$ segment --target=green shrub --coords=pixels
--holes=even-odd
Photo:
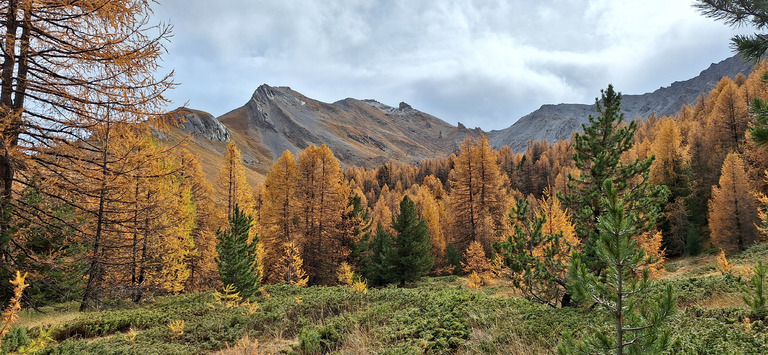
[[[5,354],[14,351],[18,350],[20,347],[28,345],[32,342],[32,340],[28,333],[26,328],[13,325],[9,333],[2,339],[2,343],[0,346],[0,353]]]

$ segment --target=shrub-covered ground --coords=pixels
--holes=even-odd
[[[599,315],[582,308],[554,309],[516,297],[514,291],[504,281],[483,290],[472,290],[465,287],[466,279],[452,276],[426,279],[408,288],[386,287],[359,294],[346,287],[297,287],[285,285],[273,285],[255,299],[258,309],[241,306],[229,308],[217,303],[213,293],[200,293],[158,298],[139,306],[115,305],[102,312],[75,313],[76,303],[44,308],[44,313],[25,311],[20,322],[3,343],[2,351],[6,353],[26,344],[42,329],[52,329],[51,336],[55,341],[41,352],[47,354],[188,354],[217,352],[239,354],[257,348],[264,353],[378,353],[386,354],[467,353],[539,354],[555,352],[562,334],[569,333],[575,336],[602,328],[609,331],[608,325]],[[678,297],[678,311],[671,323],[674,344],[669,354],[768,354],[768,332],[766,320],[752,313],[742,300],[746,279],[737,275],[722,275],[717,269],[714,255],[668,261],[669,273],[656,283],[660,290],[665,284],[672,284]],[[731,259],[737,271],[768,257],[768,243],[754,248]],[[183,332],[174,333],[167,324],[180,320],[184,321]]]

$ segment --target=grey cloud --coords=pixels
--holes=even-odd
[[[422,1],[406,0],[384,1],[303,1],[169,0],[156,8],[157,18],[174,23],[175,31],[164,66],[175,69],[181,86],[169,95],[176,105],[189,100],[190,106],[220,115],[245,103],[258,84],[287,85],[309,96],[329,103],[346,97],[371,98],[393,105],[405,100],[416,108],[451,122],[491,129],[506,128],[518,118],[546,103],[573,102],[590,103],[610,81],[625,93],[643,93],[675,81],[690,78],[709,65],[730,55],[727,42],[733,30],[697,14],[690,4],[663,0],[631,1],[593,0],[548,0]]]

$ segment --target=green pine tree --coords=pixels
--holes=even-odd
[[[415,203],[406,195],[400,203],[400,213],[393,220],[392,228],[397,232],[392,251],[386,259],[391,266],[394,277],[402,287],[407,282],[415,281],[426,275],[433,265],[434,260],[431,254],[431,241],[427,225],[424,219],[418,216]]]
[[[765,1],[749,0],[742,0],[738,1],[728,0],[697,0],[695,7],[699,8],[702,13],[708,17],[723,21],[727,24],[736,27],[740,27],[744,25],[750,25],[763,30],[768,24],[768,5]],[[752,35],[736,35],[731,39],[733,47],[742,57],[754,62],[759,61],[768,49],[768,34],[760,33],[756,33]]]
[[[768,309],[766,305],[768,301],[765,290],[766,278],[768,275],[768,265],[763,264],[762,260],[757,262],[759,263],[755,266],[753,274],[749,281],[751,288],[744,287],[744,291],[748,294],[743,297],[744,302],[752,308],[752,316],[756,319],[765,319],[768,315]]]
[[[391,235],[379,224],[374,235],[367,234],[361,242],[359,247],[361,251],[362,256],[358,266],[364,276],[372,286],[380,286],[394,281],[393,278],[392,268],[388,261],[391,259],[392,247]]]
[[[243,298],[248,298],[255,294],[260,286],[260,277],[257,262],[257,251],[258,237],[254,236],[249,242],[249,233],[252,223],[252,217],[248,215],[236,205],[230,221],[228,230],[219,229],[216,234],[218,242],[216,248],[219,255],[217,262],[221,282],[225,285],[233,285]]]
[[[578,344],[571,339],[566,339],[558,350],[564,354],[577,353],[660,354],[670,345],[669,331],[662,326],[674,311],[675,299],[670,285],[660,294],[651,294],[648,270],[643,267],[651,262],[642,249],[637,246],[633,237],[639,233],[640,218],[637,214],[624,209],[628,201],[621,198],[611,182],[607,179],[603,185],[607,196],[601,199],[601,205],[606,212],[598,223],[599,239],[595,246],[596,255],[606,266],[604,273],[599,276],[590,272],[583,260],[583,256],[575,252],[572,266],[569,272],[569,289],[576,299],[584,303],[593,303],[615,323],[614,336],[598,333],[593,336],[588,336]]]
[[[548,234],[543,231],[543,227],[548,218],[546,214],[536,215],[530,209],[530,202],[525,199],[519,199],[510,214],[514,227],[514,233],[505,240],[494,245],[504,258],[504,262],[516,276],[512,278],[512,284],[527,297],[535,301],[554,307],[560,306],[565,307],[570,306],[571,296],[566,290],[566,283],[565,272],[569,260],[560,257],[564,255],[570,255],[575,248],[563,238],[562,233]],[[533,251],[544,246],[542,255],[536,256]]]
[[[753,118],[753,124],[747,130],[749,133],[750,138],[757,146],[768,147],[768,102],[758,97],[754,97],[750,107],[750,113]],[[762,76],[764,82],[768,82],[768,72]]]
[[[601,200],[607,195],[603,185],[604,180],[613,180],[618,195],[627,202],[628,210],[638,216],[637,227],[640,232],[649,231],[662,215],[660,205],[666,200],[667,188],[649,184],[649,174],[653,157],[628,163],[622,163],[621,155],[632,148],[637,125],[634,120],[624,125],[624,116],[621,112],[621,94],[614,91],[610,84],[606,90],[601,90],[601,99],[596,101],[597,117],[589,116],[589,123],[582,125],[583,133],[577,133],[574,138],[574,164],[581,172],[578,177],[568,174],[570,194],[558,196],[566,207],[573,213],[576,232],[583,244],[583,250],[591,269],[598,270],[604,267],[598,263],[589,262],[595,258],[595,244],[598,234],[597,224],[603,213],[600,206]]]

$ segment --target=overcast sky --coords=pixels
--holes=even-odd
[[[729,38],[738,31],[700,15],[689,0],[440,0],[344,1],[240,0],[162,0],[154,7],[157,20],[171,23],[175,29],[163,67],[175,70],[179,87],[169,94],[175,107],[184,104],[219,116],[246,103],[258,85],[288,86],[304,95],[327,103],[346,98],[373,99],[395,107],[401,101],[453,124],[459,123],[488,130],[506,128],[520,117],[547,103],[590,103],[609,82],[624,94],[640,94],[695,76],[711,64],[730,57]]]

